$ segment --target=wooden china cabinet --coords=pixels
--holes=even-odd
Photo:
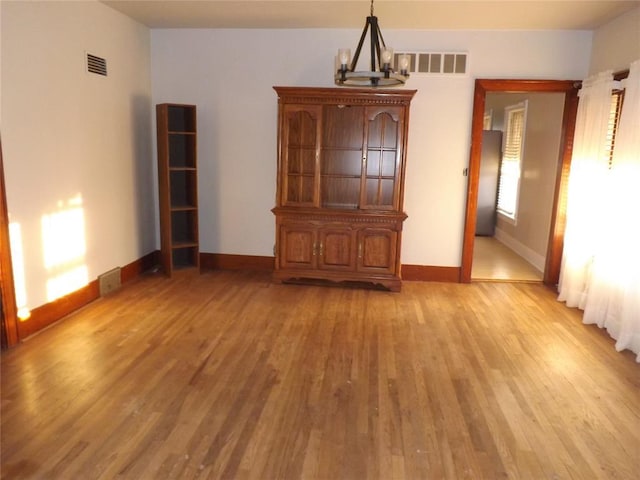
[[[403,211],[404,178],[410,102],[416,90],[289,87],[274,87],[278,95],[278,165],[276,206],[272,211],[276,217],[275,280],[289,282],[317,280],[340,282],[367,282],[399,292],[401,286],[400,255],[402,225],[407,216]]]

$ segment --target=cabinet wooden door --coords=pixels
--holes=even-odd
[[[362,178],[360,204],[360,209],[398,210],[400,202],[400,188],[402,169],[402,137],[404,129],[403,120],[403,111],[401,107],[383,106],[385,107],[367,107],[366,114],[365,143],[366,170]]]
[[[355,271],[355,266],[356,236],[353,230],[347,227],[326,227],[320,229],[318,233],[319,243],[319,268],[326,270],[351,271]]]
[[[292,104],[283,106],[280,147],[280,175],[281,181],[279,194],[282,206],[309,207],[318,206],[318,192],[319,186],[318,165],[321,125],[322,107],[318,105],[298,105]]]
[[[317,229],[311,225],[289,224],[280,225],[279,240],[279,267],[283,269],[313,269],[317,267],[317,252],[318,245],[317,238]]]
[[[364,272],[393,275],[397,274],[397,243],[398,233],[390,229],[380,228],[366,228],[359,231],[358,238],[358,252],[357,271]]]

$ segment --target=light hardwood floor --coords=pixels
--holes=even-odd
[[[493,237],[476,236],[474,243],[474,251],[471,276],[473,280],[525,281],[542,282],[543,274],[532,265],[513,251]]]
[[[555,301],[555,294],[537,283],[486,283],[460,284],[405,282],[401,294],[369,290],[271,284],[268,274],[216,271],[190,278],[168,279],[156,274],[142,277],[2,355],[1,429],[2,479],[93,479],[242,478],[253,479],[636,479],[640,468],[640,367],[629,352],[617,353],[605,331],[581,324],[580,314]]]

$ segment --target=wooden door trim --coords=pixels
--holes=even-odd
[[[572,80],[515,80],[493,79],[476,79],[475,84],[467,194],[465,221],[460,277],[460,283],[470,283],[477,214],[477,200],[480,170],[484,110],[487,92],[522,93],[549,92],[565,93],[565,101],[561,132],[560,149],[548,247],[543,282],[548,285],[556,285],[559,278],[564,236],[565,218],[565,204],[568,176],[572,150],[578,99],[577,94],[580,83]]]
[[[0,250],[0,286],[2,298],[4,321],[2,327],[4,330],[3,340],[7,343],[2,347],[9,347],[18,343],[17,309],[15,297],[15,291],[10,248],[8,211],[6,199],[6,193],[3,162],[2,145],[0,139]]]

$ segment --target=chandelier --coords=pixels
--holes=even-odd
[[[335,75],[335,83],[340,86],[392,86],[404,84],[408,78],[409,56],[405,54],[397,55],[398,71],[394,70],[394,54],[391,48],[386,47],[378,22],[377,18],[374,14],[373,0],[371,0],[370,15],[366,18],[366,23],[352,60],[350,49],[339,49],[337,59],[339,66]],[[370,71],[356,71],[357,64],[366,35],[370,28]]]

